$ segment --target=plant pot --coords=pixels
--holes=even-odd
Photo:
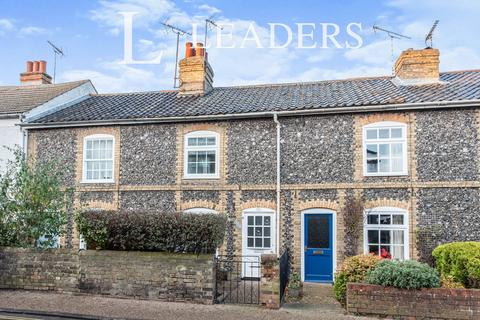
[[[303,291],[301,287],[299,288],[288,288],[288,296],[289,298],[293,298],[297,299],[302,297],[303,293]]]

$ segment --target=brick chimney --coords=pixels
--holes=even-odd
[[[395,64],[395,75],[401,84],[406,85],[418,85],[432,83],[439,83],[439,49],[426,48],[421,50],[417,50],[409,49],[402,52]]]
[[[202,43],[197,43],[194,49],[192,42],[187,42],[186,47],[185,58],[179,62],[179,72],[180,86],[178,96],[205,95],[213,89],[213,81],[214,73],[212,68],[208,62],[208,55]]]
[[[33,85],[52,84],[52,77],[46,73],[47,62],[43,60],[38,61],[27,61],[26,66],[26,72],[20,73],[20,79],[21,85]]]

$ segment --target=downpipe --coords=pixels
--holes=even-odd
[[[281,204],[280,205],[281,198],[280,200],[281,194],[281,157],[280,140],[281,128],[277,113],[273,113],[273,119],[276,125],[276,184],[276,248],[277,256],[281,255],[280,254],[280,210]]]

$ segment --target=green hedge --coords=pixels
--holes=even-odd
[[[372,254],[367,255],[359,255],[347,258],[344,261],[340,267],[337,271],[335,275],[334,288],[334,293],[336,298],[340,303],[345,304],[346,300],[346,293],[347,289],[346,286],[348,282],[362,282],[365,278],[368,271],[374,268],[380,260],[380,256]]]
[[[133,213],[108,211],[84,211],[78,215],[76,220],[79,232],[84,236],[89,249],[101,249],[131,251],[148,251],[194,253],[213,253],[222,243],[226,227],[226,219],[224,215],[218,214],[163,213],[149,213],[137,212]]]
[[[368,271],[366,278],[367,283],[406,289],[435,288],[440,286],[440,279],[438,271],[426,264],[411,260],[404,261],[392,260],[384,260],[379,262],[374,269]]]
[[[468,288],[480,288],[480,242],[454,242],[439,246],[433,250],[432,254],[435,259],[436,266],[443,277],[451,277],[456,281],[461,283]]]

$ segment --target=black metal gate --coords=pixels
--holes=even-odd
[[[256,256],[218,256],[215,260],[216,275],[215,288],[215,303],[238,304],[260,304],[260,284],[261,270],[260,257]]]
[[[288,283],[290,272],[290,256],[288,250],[286,250],[282,255],[279,262],[280,266],[280,303],[283,304],[284,302],[286,287]]]

